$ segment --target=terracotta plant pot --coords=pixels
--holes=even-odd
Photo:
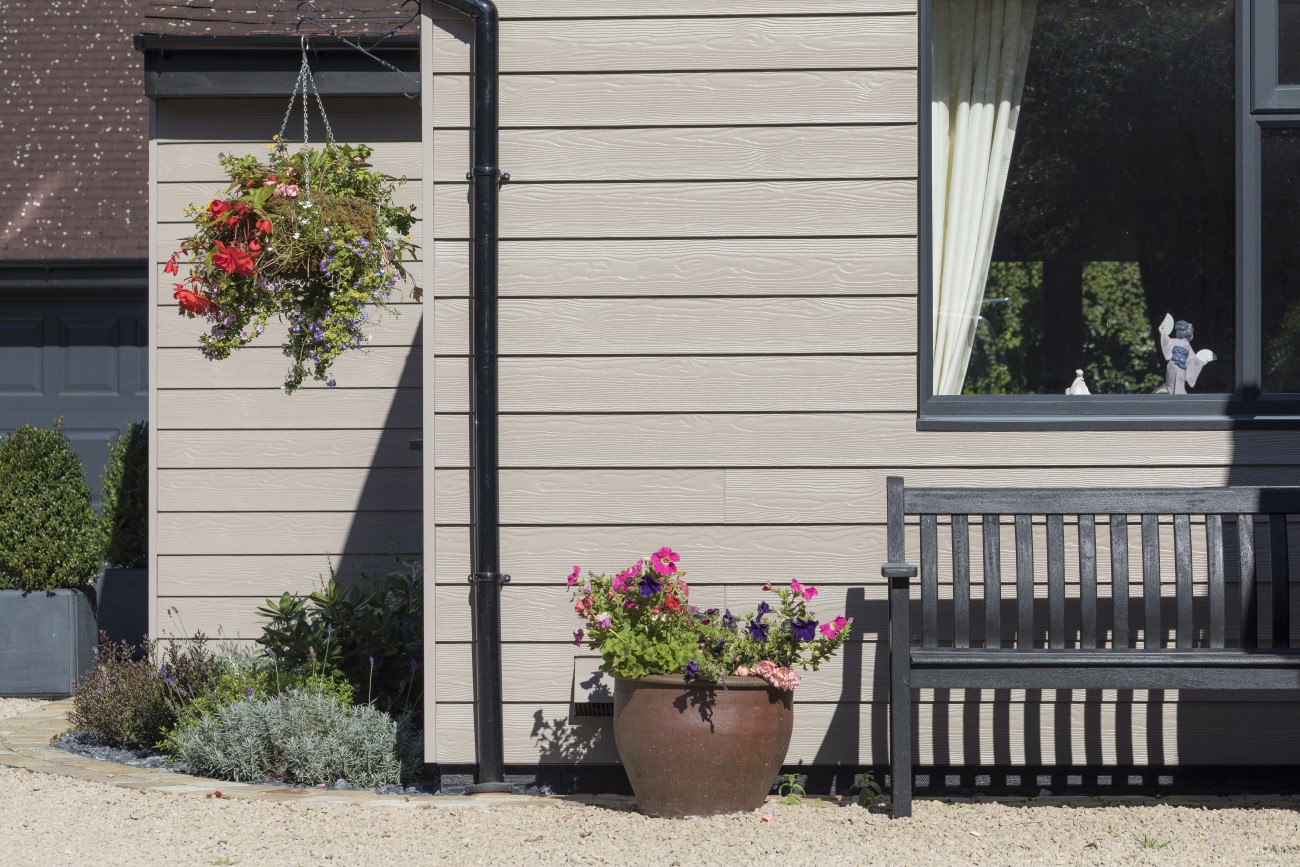
[[[785,759],[791,737],[793,718],[793,692],[779,690],[757,677],[727,678],[723,684],[701,683],[687,685],[679,674],[631,679],[615,678],[614,729],[617,748],[642,813],[663,817],[685,817],[754,810],[763,804]]]

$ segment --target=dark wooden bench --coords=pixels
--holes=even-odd
[[[890,750],[893,816],[911,815],[914,751],[913,689],[1211,689],[1292,690],[1300,688],[1300,655],[1291,650],[1287,515],[1300,513],[1300,488],[1143,489],[1135,488],[907,488],[900,476],[887,480],[888,537],[883,576],[888,580],[890,620]],[[1261,648],[1256,568],[1256,520],[1267,524],[1271,620],[1270,641]],[[970,519],[979,520],[982,552],[982,628],[978,640],[972,636]],[[945,641],[940,641],[939,529],[951,538],[952,615],[944,612]],[[1098,599],[1097,519],[1109,526],[1111,599]],[[1161,598],[1161,518],[1172,523],[1174,598]],[[1066,531],[1077,532],[1078,597],[1071,596],[1071,627],[1067,630]],[[1014,525],[1014,582],[1004,597],[1001,549],[1003,520]],[[1134,572],[1140,571],[1141,595],[1130,601],[1129,521],[1136,518],[1140,525],[1140,549],[1133,554]],[[1208,623],[1198,628],[1193,617],[1194,571],[1206,588],[1200,604],[1208,610]],[[906,536],[909,517],[919,524],[919,567],[908,562]],[[1174,606],[1173,646],[1163,646],[1162,602]],[[1045,523],[1045,564],[1035,559],[1034,522]],[[1225,601],[1228,579],[1239,582],[1240,602],[1229,611]],[[1046,629],[1035,632],[1035,597],[1047,607]],[[1109,605],[1110,635],[1098,633],[1098,607]],[[1046,575],[1046,599],[1035,593],[1035,571]],[[1193,532],[1205,534],[1205,543],[1194,564]],[[1130,623],[1130,606],[1139,603],[1141,623]],[[919,631],[913,627],[912,608],[919,602]],[[1226,638],[1235,632],[1238,638],[1232,647]],[[1133,639],[1141,628],[1141,648]]]

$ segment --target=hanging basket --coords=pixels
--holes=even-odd
[[[407,276],[401,260],[417,249],[410,239],[414,208],[392,203],[397,181],[370,166],[371,147],[335,144],[318,93],[315,98],[327,131],[324,147],[315,150],[308,141],[307,90],[316,90],[304,51],[302,68],[279,135],[274,136],[266,163],[255,156],[220,156],[221,166],[232,181],[224,195],[185,211],[196,228],[164,266],[167,273],[179,276],[178,254],[190,257],[194,266],[185,281],[173,285],[181,315],[206,320],[210,329],[199,336],[200,349],[208,359],[223,359],[257,339],[276,318],[288,329],[283,349],[291,364],[282,388],[290,394],[310,375],[332,387],[331,364],[344,353],[366,347],[377,311],[388,310],[392,294]],[[299,91],[302,95],[304,139],[302,147],[291,153],[282,136]]]

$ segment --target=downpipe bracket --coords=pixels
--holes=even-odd
[[[484,572],[482,573],[474,573],[468,576],[468,583],[475,585],[480,583],[497,584],[503,586],[511,582],[511,575],[492,572]]]
[[[471,181],[480,176],[485,176],[496,177],[502,184],[510,182],[511,176],[509,172],[502,171],[498,168],[490,166],[476,166],[466,173],[466,180]]]

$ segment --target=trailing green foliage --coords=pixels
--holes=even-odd
[[[135,656],[135,649],[127,642],[109,644],[106,635],[101,632],[101,644],[97,647],[93,666],[75,685],[69,721],[75,730],[88,733],[104,745],[137,749],[154,747],[174,724],[186,705],[196,697],[209,693],[215,684],[220,663],[201,635],[190,641],[147,642],[143,655]]]
[[[62,433],[60,419],[53,430],[24,426],[0,440],[0,588],[30,591],[80,587],[92,582],[102,567],[103,544],[99,520],[91,506],[91,493],[83,475],[82,463]]]
[[[368,788],[404,783],[412,778],[420,759],[419,741],[409,726],[409,716],[399,721],[368,705],[351,706],[326,693],[292,690],[271,698],[248,698],[226,705],[178,730],[176,755],[193,773],[244,782],[275,780],[308,785],[327,784],[342,779],[354,786]]]
[[[326,674],[344,677],[353,684],[357,698],[394,713],[417,707],[420,695],[416,686],[423,649],[423,572],[421,564],[410,561],[377,582],[365,577],[344,589],[332,573],[324,589],[305,598],[286,593],[257,610],[269,620],[257,642],[288,668],[319,668]]]
[[[104,559],[111,566],[126,568],[141,568],[146,565],[148,512],[148,427],[146,422],[133,422],[110,443],[109,457],[103,472],[103,516],[102,527],[105,549]]]

